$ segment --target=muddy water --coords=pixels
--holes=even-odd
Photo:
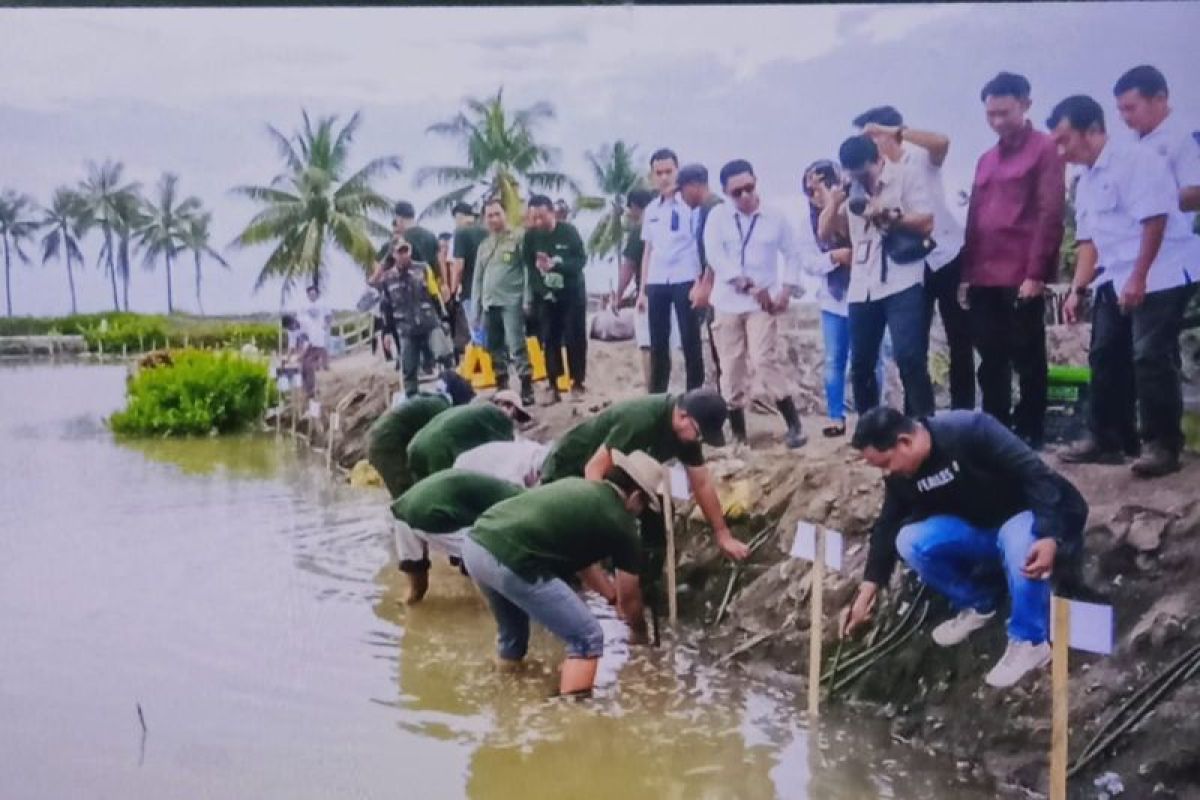
[[[400,607],[381,495],[330,486],[317,460],[269,437],[179,442],[115,443],[100,421],[121,403],[124,376],[121,368],[41,366],[0,368],[0,798],[491,798],[529,800],[548,798],[967,798],[992,796],[961,784],[952,767],[890,744],[875,724],[831,720],[814,736],[804,729],[799,698],[780,688],[701,665],[694,652],[624,647],[620,623],[604,621],[610,640],[597,699],[585,705],[546,700],[558,651],[546,637],[536,639],[530,667],[522,676],[500,677],[490,667],[493,628],[467,582],[444,568],[434,574],[432,595],[417,609]]]

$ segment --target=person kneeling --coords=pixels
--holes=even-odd
[[[898,554],[926,584],[947,597],[958,614],[933,629],[933,640],[942,647],[954,646],[991,621],[1000,603],[1003,583],[1007,583],[1012,605],[1006,652],[984,680],[993,687],[1007,687],[1048,662],[1049,581],[1058,555],[1060,567],[1079,553],[1088,510],[1085,499],[1065,478],[1050,469],[1029,447],[994,418],[981,412],[953,411],[917,421],[882,405],[861,416],[852,443],[869,463],[885,471],[884,506],[872,532],[864,578],[846,616],[841,633],[848,635],[869,619],[879,587],[887,585]]]
[[[498,626],[498,653],[501,666],[520,662],[527,653],[531,617],[566,643],[567,655],[561,670],[560,695],[586,696],[592,689],[604,644],[601,626],[565,579],[608,558],[616,571],[617,612],[630,628],[632,644],[648,640],[638,575],[643,552],[635,519],[646,509],[660,510],[657,494],[664,473],[659,462],[637,450],[630,455],[614,452],[614,465],[600,482],[570,477],[525,492],[518,497],[501,502],[480,516],[461,547],[465,566],[487,600]]]

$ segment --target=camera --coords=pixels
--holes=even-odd
[[[847,207],[851,213],[861,216],[865,211],[867,207],[869,199],[867,190],[861,181],[852,179],[848,181],[847,192]]]

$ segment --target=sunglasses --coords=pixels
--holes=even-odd
[[[753,183],[731,190],[729,195],[735,200],[740,198],[745,195],[753,194],[756,189],[756,184]]]

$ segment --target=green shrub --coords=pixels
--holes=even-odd
[[[103,312],[59,317],[26,317],[0,318],[0,336],[53,335],[83,335],[90,351],[102,349],[107,353],[120,352],[124,346],[129,352],[139,352],[164,347],[192,347],[208,349],[239,349],[247,343],[254,343],[261,351],[274,352],[278,347],[279,325],[272,317],[269,322],[251,318],[236,319],[197,317],[185,315],[157,315],[126,312]]]
[[[118,434],[167,436],[221,434],[243,430],[255,423],[264,412],[267,404],[274,401],[275,387],[270,379],[267,363],[244,358],[234,353],[184,350],[172,353],[172,364],[150,369],[141,369],[131,380],[127,388],[127,407],[109,418],[110,427]]]

